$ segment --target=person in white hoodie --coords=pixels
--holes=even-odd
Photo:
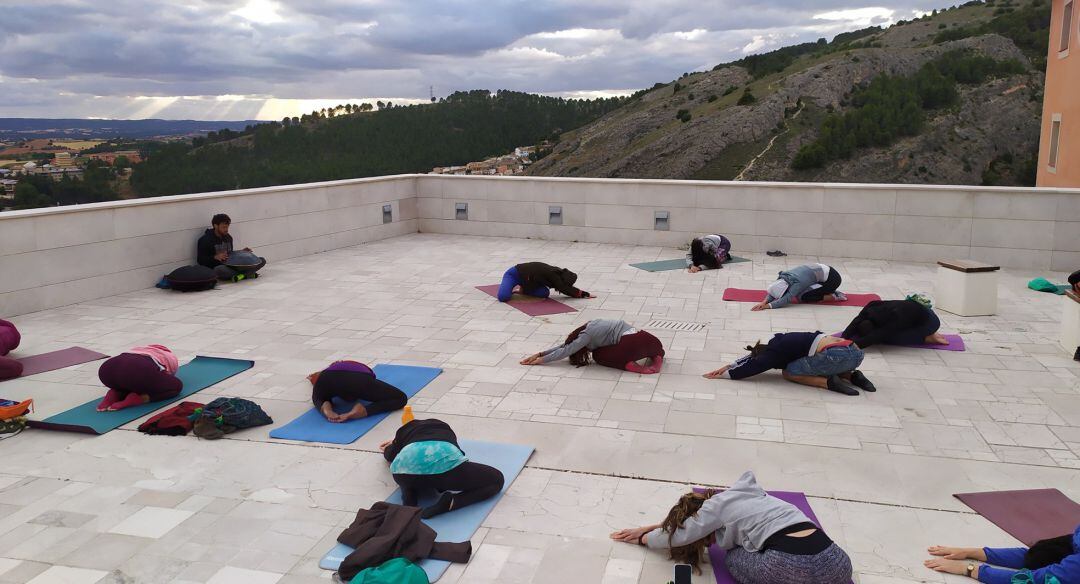
[[[656,549],[668,549],[672,560],[692,565],[697,572],[707,546],[714,543],[727,551],[725,563],[735,581],[741,584],[851,584],[852,566],[849,556],[799,509],[792,504],[767,494],[757,483],[754,473],[747,470],[732,487],[724,491],[691,492],[683,495],[660,524],[621,530],[611,534],[612,539]]]

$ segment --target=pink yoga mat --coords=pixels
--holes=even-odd
[[[954,496],[985,518],[1029,547],[1040,540],[1056,537],[1073,533],[1080,524],[1080,505],[1069,498],[1057,489],[1038,489],[1036,490],[1024,490],[955,494]]]
[[[757,303],[765,300],[766,292],[763,290],[754,290],[731,288],[726,288],[722,299],[726,301],[749,302]],[[841,302],[827,302],[809,303],[813,305],[864,307],[872,301],[881,300],[880,296],[873,294],[866,294],[846,293],[848,300]]]
[[[24,365],[21,377],[24,377],[106,358],[110,356],[80,347],[69,348],[42,354],[16,359]]]
[[[708,548],[710,560],[717,584],[737,584],[727,569],[725,562],[727,551],[714,544]],[[770,495],[792,504],[799,509],[815,524],[820,528],[820,522],[813,511],[805,495],[801,492],[769,491]],[[705,492],[703,488],[694,488],[698,492]]]
[[[531,300],[512,300],[506,303],[507,304],[530,316],[540,316],[565,313],[576,312],[576,309],[555,300],[548,298],[543,299]],[[486,286],[477,286],[476,288],[493,297],[497,297],[499,285],[490,285]]]
[[[930,344],[906,345],[896,345],[910,348],[929,349],[962,352],[966,350],[965,343],[960,335],[947,334],[943,335],[950,343],[946,345]],[[842,332],[832,333],[832,336],[840,337]]]

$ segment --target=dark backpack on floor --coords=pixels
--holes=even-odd
[[[165,278],[172,289],[183,292],[198,291],[208,290],[214,288],[217,282],[217,276],[213,269],[200,265],[191,265],[178,268],[166,276]]]

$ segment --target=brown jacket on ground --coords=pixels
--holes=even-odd
[[[370,510],[360,509],[353,523],[339,535],[338,542],[357,549],[346,557],[339,568],[340,578],[347,582],[364,569],[377,566],[393,558],[403,557],[415,563],[426,558],[462,563],[468,562],[471,555],[471,542],[435,542],[436,533],[432,528],[421,522],[420,509],[416,507],[407,507],[378,501]]]

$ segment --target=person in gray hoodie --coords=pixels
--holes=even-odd
[[[661,341],[648,332],[639,330],[622,320],[595,319],[572,331],[563,344],[529,356],[521,361],[521,365],[542,365],[566,358],[574,365],[580,367],[588,364],[590,351],[597,364],[641,374],[652,374],[660,371],[665,353]]]
[[[735,581],[741,584],[851,584],[852,564],[847,554],[801,511],[792,504],[767,494],[758,484],[752,471],[747,471],[726,491],[691,492],[683,495],[661,524],[621,530],[611,534],[611,539],[669,551],[672,559],[680,563],[687,563],[700,573],[700,563],[707,547],[714,543],[727,551],[725,564]]]
[[[848,298],[838,290],[842,280],[840,274],[835,268],[824,264],[807,264],[779,272],[778,279],[768,286],[765,300],[751,307],[753,311],[786,307],[793,302],[809,303],[824,302],[842,302]]]
[[[722,235],[710,234],[692,240],[690,247],[686,255],[687,270],[692,273],[712,269],[721,269],[724,263],[730,260],[731,241]]]

